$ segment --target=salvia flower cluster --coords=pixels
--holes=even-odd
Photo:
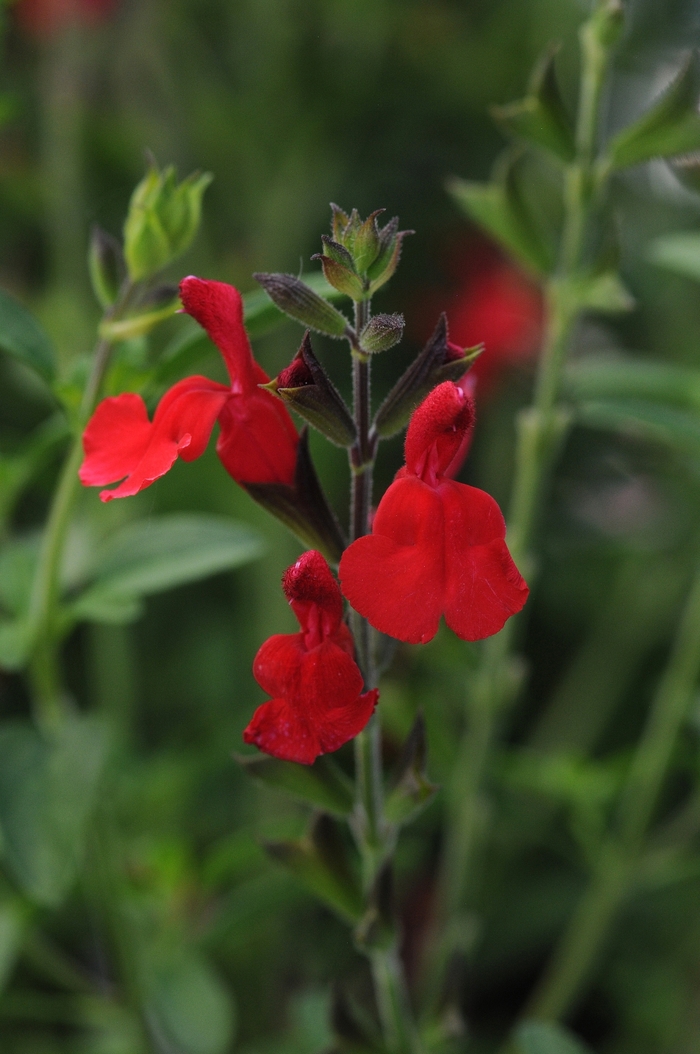
[[[232,285],[188,276],[179,284],[182,306],[205,330],[224,358],[230,381],[226,386],[202,376],[185,377],[163,395],[151,419],[141,395],[128,392],[101,401],[86,428],[80,480],[86,485],[100,487],[103,502],[136,494],[167,472],[179,457],[188,462],[202,455],[218,421],[217,453],[228,474],[266,508],[281,519],[310,547],[284,575],[283,588],[299,622],[300,633],[275,635],[262,644],[253,664],[255,679],[272,698],[259,707],[244,733],[245,741],[278,758],[306,764],[354,739],[370,719],[379,698],[366,644],[354,639],[343,613],[343,596],[361,619],[352,624],[374,630],[410,644],[432,640],[442,617],[460,638],[474,642],[496,633],[524,604],[529,591],[506,547],[504,517],[489,494],[454,480],[468,449],[475,422],[473,384],[467,372],[482,348],[462,349],[449,341],[444,315],[423,351],[394,386],[371,421],[369,402],[369,369],[372,356],[395,345],[403,334],[401,315],[370,315],[370,297],[396,270],[405,234],[394,219],[381,229],[375,212],[365,221],[334,206],[332,237],[324,237],[320,259],[327,282],[354,302],[354,322],[294,275],[256,275],[277,307],[309,327],[293,360],[272,382],[254,358],[244,326],[241,295]],[[353,476],[353,507],[349,545],[326,500],[309,456],[305,426],[299,434],[288,408],[348,452]],[[313,352],[309,329],[349,341],[355,398],[352,413]],[[373,512],[371,508],[371,472],[378,442],[407,424],[405,463]],[[328,563],[338,565],[339,585]]]

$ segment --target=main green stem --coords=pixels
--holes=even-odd
[[[384,797],[380,723],[376,712],[366,727],[355,739],[356,805],[354,826],[362,858],[364,887],[368,903],[380,870],[387,862],[393,846],[393,832],[384,815]],[[385,1042],[391,1054],[421,1054],[421,1046],[410,1004],[404,971],[395,940],[389,946],[373,947],[367,950]],[[372,493],[372,476],[375,451],[370,434],[370,360],[353,349],[353,405],[358,438],[349,455],[352,478],[350,541],[368,533]],[[377,687],[371,645],[371,630],[366,620],[353,611],[351,617],[358,659],[365,681],[365,690]],[[366,300],[355,303],[354,334],[360,334],[369,320],[371,304]]]
[[[622,794],[616,823],[602,847],[593,876],[525,1011],[525,1017],[555,1019],[566,1016],[576,1002],[604,945],[609,929],[627,896],[643,851],[645,839],[679,733],[693,700],[700,671],[700,570],[698,566],[684,609],[669,661],[657,689],[642,737],[635,752]]]
[[[558,404],[561,379],[572,329],[580,309],[571,293],[570,282],[581,266],[587,221],[593,203],[594,163],[600,97],[607,67],[608,54],[593,38],[585,25],[581,33],[583,70],[576,138],[576,156],[565,172],[565,216],[558,269],[545,283],[545,333],[532,404],[518,419],[514,477],[508,521],[508,545],[516,565],[531,582],[536,570],[530,549],[546,483],[567,422]],[[509,621],[501,632],[483,644],[480,667],[472,683],[467,714],[467,726],[458,750],[449,796],[447,836],[439,884],[439,895],[442,935],[434,975],[441,974],[451,953],[450,922],[460,914],[469,883],[481,825],[483,786],[501,714],[514,695],[519,681],[517,665],[512,656],[513,628]]]
[[[30,663],[30,679],[37,723],[44,727],[54,727],[64,717],[65,705],[61,683],[58,654],[60,630],[55,624],[60,571],[68,528],[79,488],[78,470],[83,456],[82,441],[82,428],[94,410],[109,363],[112,347],[111,342],[103,339],[96,344],[91,369],[81,403],[79,419],[79,430],[63,465],[52,501],[39,555],[31,593],[29,615],[29,631],[32,642],[32,655]],[[126,285],[118,302],[109,314],[114,318],[127,306],[133,287]]]

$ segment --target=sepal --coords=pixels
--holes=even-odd
[[[364,282],[357,272],[351,254],[341,245],[334,242],[326,236],[321,236],[324,243],[324,253],[312,255],[312,260],[319,260],[322,265],[324,277],[336,290],[357,302],[363,300],[367,294]]]
[[[148,291],[140,300],[135,309],[127,315],[113,320],[107,317],[99,325],[98,331],[100,338],[113,342],[122,341],[145,335],[159,323],[177,313],[182,308],[177,286],[162,285]]]
[[[252,778],[266,785],[284,791],[294,798],[340,818],[349,816],[354,806],[354,789],[351,781],[333,760],[328,755],[322,755],[310,766],[281,760],[271,757],[233,755],[238,762]]]
[[[405,323],[403,315],[399,314],[377,314],[371,318],[359,336],[360,346],[363,352],[374,354],[387,350],[399,343],[402,339]]]
[[[98,302],[103,309],[107,310],[115,304],[126,275],[126,265],[122,248],[118,240],[95,224],[92,228],[88,254],[88,270],[93,291]]]
[[[422,351],[404,373],[378,409],[373,427],[381,438],[387,438],[395,434],[405,426],[412,412],[433,387],[447,380],[459,381],[483,350],[483,345],[461,350],[449,342],[446,316],[443,312],[433,334]]]
[[[308,448],[308,429],[303,429],[298,440],[294,486],[274,483],[267,484],[241,483],[253,499],[282,522],[309,548],[319,549],[330,563],[337,564],[346,546],[346,541],[336,518],[319,483]]]
[[[556,48],[549,48],[535,68],[527,96],[523,99],[504,106],[494,106],[491,111],[497,122],[510,134],[546,150],[564,163],[570,163],[575,157],[574,132],[561,96],[555,70]]]
[[[314,818],[308,835],[301,840],[268,842],[263,843],[265,850],[270,857],[291,872],[298,881],[346,921],[357,925],[362,916],[364,905],[361,887],[347,850],[342,831],[335,820],[322,813]]]
[[[308,329],[293,362],[268,384],[261,386],[273,392],[310,424],[334,444],[347,448],[353,445],[357,437],[356,427],[349,411],[340,394],[313,353]]]
[[[398,774],[393,787],[386,800],[385,815],[390,822],[400,825],[410,823],[433,799],[439,788],[428,779],[426,770],[427,766],[427,742],[424,716],[419,712],[406,742],[398,768]]]
[[[261,284],[274,304],[283,312],[313,330],[335,338],[342,338],[348,329],[348,322],[344,315],[297,277],[288,274],[274,273],[256,273],[252,276]]]
[[[410,230],[398,231],[398,217],[394,217],[379,233],[379,251],[375,259],[368,269],[367,274],[370,281],[369,292],[371,296],[392,277],[398,267],[404,238],[416,232]]]
[[[700,96],[700,57],[697,52],[693,52],[671,84],[645,114],[614,137],[608,146],[607,155],[612,168],[619,169],[645,162],[654,158],[680,155],[700,149],[700,114],[697,109]]]

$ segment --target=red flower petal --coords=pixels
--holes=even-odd
[[[339,572],[343,593],[353,607],[380,631],[410,643],[426,643],[436,634],[444,603],[444,520],[442,503],[436,490],[414,477],[407,476],[392,483],[382,498],[373,522],[373,533],[357,540],[345,551],[341,559]]]
[[[311,764],[319,754],[337,749],[364,728],[376,704],[378,693],[374,691],[361,695],[362,676],[357,665],[345,649],[333,641],[327,640],[308,651],[304,647],[302,634],[274,635],[262,645],[255,659],[253,669],[257,681],[263,689],[276,698],[258,708],[244,733],[245,742],[252,743],[273,756],[305,764]]]
[[[296,429],[284,404],[270,393],[254,387],[252,394],[232,395],[225,405],[219,418],[221,431],[217,444],[217,452],[226,470],[233,479],[240,483],[276,483],[292,486],[294,481],[298,440]]]
[[[342,623],[343,605],[340,590],[324,557],[317,551],[311,550],[304,553],[285,573],[282,580],[283,590],[304,632],[304,645],[308,649],[331,637],[335,639],[342,629],[349,633]]]
[[[408,427],[405,444],[405,458],[407,471],[433,485],[447,470],[459,451],[465,439],[472,431],[475,419],[474,402],[462,387],[449,380],[435,387],[413,413]]]
[[[482,639],[500,631],[508,618],[522,609],[530,591],[511,557],[505,542],[505,524],[497,502],[482,490],[446,480],[438,489],[443,506],[445,520],[444,539],[446,565],[444,610],[447,623],[460,638],[472,641]]]
[[[116,489],[101,492],[100,498],[104,501],[136,494],[168,471],[178,456],[189,462],[200,456],[206,447],[215,421],[230,394],[227,388],[203,377],[192,377],[179,382],[164,395],[156,411],[153,422],[149,424],[145,407],[140,396],[128,393],[104,400],[98,407],[85,430],[83,441],[86,456],[79,473],[82,482],[87,485],[102,485],[127,477]]]
[[[269,379],[266,373],[254,360],[248,337],[243,324],[243,308],[241,295],[236,288],[226,283],[189,276],[180,282],[180,294],[185,312],[191,315],[205,330],[224,358],[231,381],[234,393],[248,393],[254,391],[259,383],[266,383]]]

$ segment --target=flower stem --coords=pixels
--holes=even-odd
[[[356,805],[353,826],[362,860],[363,882],[368,908],[378,875],[393,851],[394,833],[384,817],[384,791],[379,716],[375,713],[366,727],[355,739]],[[395,939],[388,947],[371,947],[366,950],[370,962],[377,1004],[387,1049],[392,1054],[421,1054],[421,1047],[410,1004],[402,962]],[[353,407],[358,439],[349,454],[352,479],[350,541],[368,533],[372,494],[372,476],[376,445],[370,435],[370,361],[351,348],[353,368]],[[358,660],[365,680],[365,691],[376,687],[376,674],[372,658],[369,623],[356,612],[350,613]],[[359,334],[370,318],[370,300],[355,302],[354,330]]]
[[[609,50],[592,46],[585,24],[581,32],[583,63],[581,91],[576,137],[577,154],[566,173],[565,213],[558,269],[544,284],[545,330],[532,404],[518,416],[515,462],[507,539],[514,562],[530,582],[536,570],[532,554],[532,542],[547,480],[567,425],[567,416],[557,404],[571,333],[580,310],[571,282],[581,267],[585,233],[593,201],[594,159],[600,99],[609,57]],[[482,645],[480,666],[473,679],[467,699],[466,727],[457,754],[449,798],[445,848],[439,881],[439,936],[431,986],[436,996],[442,973],[452,953],[451,925],[462,909],[479,840],[485,780],[502,713],[514,696],[520,681],[520,666],[512,656],[513,626],[509,620],[501,631]]]
[[[654,697],[644,732],[635,752],[622,793],[615,825],[603,845],[592,877],[559,944],[555,950],[538,987],[528,1005],[524,1016],[546,1019],[563,1018],[575,1004],[603,947],[610,927],[628,894],[644,849],[645,836],[661,791],[678,735],[692,702],[700,671],[700,569],[698,565],[685,605],[669,660]]]
[[[92,366],[83,395],[78,422],[79,428],[63,465],[51,504],[32,587],[29,611],[29,634],[32,645],[29,674],[37,724],[46,727],[55,726],[65,714],[66,705],[61,686],[58,649],[60,636],[55,625],[55,614],[59,589],[59,577],[66,537],[79,487],[78,470],[83,456],[82,429],[95,407],[110,360],[113,343],[103,339],[97,343],[93,356]],[[109,316],[115,317],[126,307],[134,288],[127,283]]]

